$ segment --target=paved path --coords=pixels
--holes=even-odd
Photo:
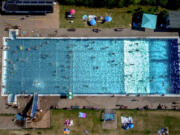
[[[39,97],[39,104],[41,109],[46,110],[53,106],[53,107],[60,108],[71,108],[71,106],[78,106],[81,108],[83,108],[85,106],[102,109],[119,109],[120,107],[120,105],[126,106],[130,109],[142,108],[143,107],[147,105],[152,109],[157,109],[157,108],[159,104],[168,106],[167,107],[167,109],[173,109],[174,104],[172,103],[175,102],[176,102],[176,109],[180,109],[180,98],[178,97],[161,97],[163,96],[157,97],[151,97],[139,96],[141,97],[133,96],[114,96],[116,97],[108,96],[75,96],[73,100],[65,99],[61,98],[58,96],[53,96],[49,97]],[[20,97],[18,99],[19,106],[20,108],[24,108],[25,107],[26,103],[30,101],[31,97],[28,98]]]
[[[100,29],[102,30],[98,33],[93,32],[92,29],[86,28],[82,28],[78,29],[77,28],[75,32],[70,32],[66,29],[61,29],[63,28],[56,30],[58,29],[41,29],[35,30],[37,29],[31,29],[27,27],[27,28],[22,29],[28,33],[24,36],[35,36],[38,34],[36,33],[41,33],[41,36],[44,37],[50,37],[48,36],[55,37],[137,37],[141,38],[148,37],[171,37],[178,36],[178,32],[159,32],[147,31],[149,32],[136,31],[129,28],[125,29],[121,29],[123,30],[119,32],[115,32],[114,29]]]
[[[13,123],[16,123],[12,120],[15,119],[15,116],[0,116],[0,129],[21,129],[21,127],[19,127]]]

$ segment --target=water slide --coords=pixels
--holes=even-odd
[[[38,99],[38,93],[36,92],[35,91],[33,99],[32,108],[31,112],[30,117],[35,118],[37,109]]]

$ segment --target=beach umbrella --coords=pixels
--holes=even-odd
[[[73,97],[74,97],[72,92],[70,90],[67,94],[68,99],[73,99]]]
[[[91,21],[89,22],[91,26],[94,26],[96,23],[95,19],[91,19],[93,20],[89,20]]]
[[[82,19],[84,20],[82,21],[87,21],[88,17],[87,15],[83,15]]]
[[[112,17],[106,16],[105,16],[104,20],[106,21],[104,22],[108,22],[112,21]]]
[[[72,9],[68,12],[72,15],[75,14],[75,9]]]

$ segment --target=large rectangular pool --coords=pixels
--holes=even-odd
[[[3,71],[2,82],[3,89],[2,94],[32,94],[37,91],[40,94],[64,94],[71,90],[75,94],[126,94],[130,93],[135,94],[166,94],[177,93],[177,85],[178,75],[176,75],[176,71],[178,71],[178,65],[177,61],[178,59],[177,48],[178,44],[176,38],[169,39],[161,38],[163,39],[148,38],[144,39],[116,38],[98,38],[100,39],[92,38],[84,38],[80,39],[76,38],[70,39],[53,39],[47,38],[45,39],[21,38],[9,39],[6,42],[6,49],[3,53]]]

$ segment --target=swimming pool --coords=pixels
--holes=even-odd
[[[121,94],[172,94],[179,93],[179,89],[177,92],[177,79],[179,80],[177,72],[178,68],[177,60],[178,60],[177,38],[164,38],[160,39],[152,38],[141,39],[133,38],[60,38],[14,38],[8,40],[6,43],[6,49],[3,53],[3,71],[2,82],[3,88],[2,93],[3,95],[12,94],[32,94],[37,91],[40,94],[65,94],[69,91],[73,91],[74,94]]]

